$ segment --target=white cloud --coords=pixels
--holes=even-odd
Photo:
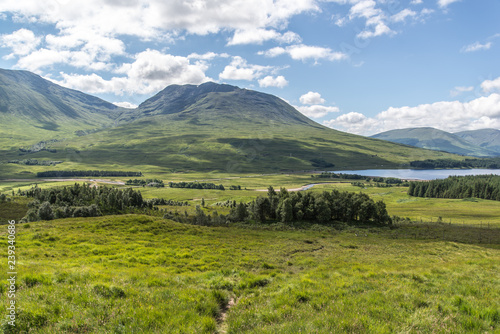
[[[470,92],[474,90],[474,87],[472,86],[466,86],[468,87],[461,86],[457,86],[457,87],[450,91],[450,95],[453,97],[457,96],[465,92]]]
[[[130,109],[134,109],[138,107],[138,105],[129,102],[123,101],[125,102],[113,102],[114,105],[121,107]]]
[[[226,53],[222,53],[220,54],[212,52],[208,52],[204,54],[192,53],[186,57],[189,59],[209,60],[211,60],[218,57],[225,58],[231,57],[230,56],[230,55]]]
[[[60,73],[64,80],[57,82],[62,85],[89,93],[113,93],[117,95],[130,94],[152,94],[172,84],[198,84],[212,80],[204,75],[207,68],[206,64],[199,63],[191,64],[188,58],[168,54],[164,54],[156,50],[148,50],[134,55],[135,62],[123,64],[119,69],[114,71],[118,74],[122,74],[127,75],[113,77],[107,80],[94,73],[90,75],[72,74]]]
[[[309,92],[301,96],[299,99],[302,104],[307,104],[311,105],[316,104],[322,104],[326,101],[321,97],[321,94],[317,92],[315,92],[309,91]]]
[[[475,42],[475,43],[465,46],[461,49],[461,52],[465,53],[478,51],[481,50],[487,50],[491,48],[492,44],[492,42],[489,42],[485,44],[481,44],[480,42]]]
[[[355,112],[351,112],[347,114],[344,114],[334,119],[322,122],[324,123],[322,124],[328,127],[333,128],[352,133],[361,134],[365,134],[366,130],[372,128],[376,122],[375,120],[368,118],[364,115],[360,113]]]
[[[248,64],[246,60],[241,57],[237,56],[233,58],[231,63],[225,67],[223,71],[219,74],[219,78],[223,80],[244,80],[251,81],[261,77],[265,74],[271,72],[275,70],[275,68],[271,66],[265,66]]]
[[[277,47],[264,51],[259,52],[258,54],[267,56],[268,57],[275,57],[284,54],[288,54],[292,59],[305,61],[309,59],[313,59],[317,61],[321,59],[325,59],[331,61],[336,61],[343,60],[348,58],[347,54],[340,52],[336,52],[328,48],[300,44],[298,45],[292,45],[285,48],[281,47]]]
[[[32,31],[23,28],[16,31],[11,34],[6,34],[0,35],[0,47],[12,48],[12,53],[4,58],[10,59],[17,55],[26,55],[35,50],[37,46],[41,43],[41,38],[36,36]]]
[[[259,80],[259,86],[262,87],[275,87],[282,88],[288,85],[288,81],[286,80],[284,76],[279,76],[275,77],[269,76],[267,76]]]
[[[410,4],[415,5],[422,4],[423,2],[423,0],[412,0],[410,3]]]
[[[236,30],[232,38],[228,41],[228,45],[256,44],[261,44],[266,41],[270,40],[274,40],[281,43],[294,43],[301,42],[300,36],[293,32],[288,31],[282,34],[274,30],[271,30],[259,28],[258,29]]]
[[[230,30],[273,27],[282,29],[294,15],[306,12],[314,12],[320,10],[315,0],[301,0],[297,1],[281,0],[272,1],[266,0],[212,0],[196,1],[174,0],[165,1],[161,0],[141,1],[112,1],[88,0],[84,2],[67,1],[63,4],[59,1],[52,1],[47,3],[36,0],[5,0],[2,4],[2,12],[12,12],[21,20],[55,24],[61,29],[78,27],[88,31],[99,31],[103,36],[126,35],[137,36],[144,39],[158,39],[167,32],[185,31],[189,33],[202,35],[218,32],[225,29]]]
[[[438,0],[438,6],[442,8],[444,8],[453,3],[456,2],[461,1],[459,0]]]
[[[482,81],[481,87],[485,93],[488,93],[496,91],[500,92],[500,77],[497,78],[493,80],[485,80],[483,83]]]
[[[326,106],[322,105],[326,100],[322,98],[320,93],[316,92],[309,91],[309,92],[301,96],[299,99],[303,106],[293,106],[303,114],[308,117],[316,118],[320,118],[325,116],[330,113],[336,113],[340,111],[339,107],[331,106]]]
[[[415,11],[409,9],[405,9],[390,17],[393,22],[403,22],[405,21],[407,17],[414,17],[418,15]]]
[[[66,51],[59,51],[42,48],[29,54],[25,56],[21,57],[16,65],[16,67],[29,70],[30,71],[37,72],[41,68],[55,64],[60,63],[67,63],[71,57],[70,52]]]
[[[450,101],[444,101],[431,104],[424,104],[413,107],[392,107],[380,113],[373,118],[369,118],[363,115],[356,113],[345,114],[329,121],[325,121],[324,124],[330,127],[340,130],[363,135],[370,135],[381,132],[396,129],[414,127],[434,127],[445,131],[454,132],[466,130],[473,130],[487,127],[500,128],[500,94],[494,93],[488,96],[480,97],[468,102]]]
[[[330,113],[336,113],[340,111],[338,107],[332,106],[314,105],[310,105],[312,106],[295,106],[295,108],[303,114],[308,117],[316,118],[320,118],[325,116]]]

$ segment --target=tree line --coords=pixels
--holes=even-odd
[[[341,192],[335,189],[330,192],[325,191],[321,193],[301,192],[289,192],[283,187],[278,193],[270,185],[266,196],[260,196],[250,202],[236,204],[232,201],[230,212],[227,216],[217,214],[207,215],[199,205],[196,209],[196,214],[192,217],[168,214],[165,218],[201,225],[211,225],[226,224],[232,222],[254,221],[258,223],[273,222],[279,222],[290,225],[294,222],[307,222],[330,225],[340,222],[347,223],[370,223],[380,225],[388,225],[392,222],[387,212],[385,203],[381,201],[375,202],[365,193]]]
[[[142,186],[159,187],[164,187],[164,183],[162,180],[156,179],[133,179],[135,180],[130,179],[128,180],[127,180],[125,184],[128,185]]]
[[[410,167],[413,168],[425,169],[448,168],[481,168],[496,169],[500,169],[500,158],[483,158],[481,159],[477,158],[475,159],[465,159],[461,161],[449,159],[435,159],[437,160],[428,159],[420,161],[410,161]]]
[[[29,209],[25,218],[26,221],[47,220],[74,217],[91,217],[109,214],[118,214],[132,212],[136,209],[154,209],[154,205],[184,205],[186,203],[159,199],[144,200],[140,191],[136,191],[131,188],[124,189],[105,187],[91,187],[86,184],[81,185],[77,183],[70,187],[43,189],[36,186],[26,191],[18,191],[18,195],[26,196],[34,199],[29,205]]]
[[[398,178],[390,177],[373,177],[356,174],[335,173],[327,172],[322,172],[321,174],[311,175],[312,178],[329,179],[338,179],[359,180],[363,180],[367,182],[384,183],[388,185],[400,185],[405,183],[404,181]]]
[[[208,189],[225,190],[224,186],[221,184],[217,185],[213,183],[209,183],[191,182],[169,182],[169,187],[174,188],[179,188],[200,189]]]
[[[142,172],[122,171],[100,171],[96,170],[80,171],[66,171],[60,170],[62,171],[50,171],[38,172],[36,176],[39,177],[139,177],[143,176]]]
[[[427,182],[417,182],[413,181],[409,183],[408,195],[418,197],[441,198],[461,199],[474,197],[484,199],[495,200],[500,201],[500,176],[494,175],[477,175],[475,176],[451,176],[445,179],[438,180],[434,180]]]
[[[26,159],[22,160],[9,160],[8,163],[18,164],[27,165],[33,165],[50,166],[54,166],[63,162],[64,161],[51,161],[32,159]]]

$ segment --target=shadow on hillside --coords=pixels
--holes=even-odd
[[[447,241],[470,244],[488,248],[500,249],[500,229],[492,227],[491,228],[486,225],[481,226],[473,225],[447,224],[445,223],[406,223],[395,225],[391,232],[390,237],[396,239],[409,239],[424,240]]]

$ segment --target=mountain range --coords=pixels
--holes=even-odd
[[[429,127],[424,127],[420,128],[410,128],[393,130],[377,134],[371,137],[398,143],[428,149],[443,151],[468,156],[481,157],[500,156],[500,130],[492,129],[483,129],[451,133]]]
[[[4,162],[13,159],[27,158],[63,161],[52,169],[64,169],[139,170],[154,173],[193,170],[199,171],[242,172],[286,171],[318,169],[396,167],[414,160],[446,158],[462,159],[451,154],[421,149],[337,131],[323,126],[309,119],[278,97],[260,92],[212,82],[196,85],[170,85],[133,109],[120,108],[99,98],[59,86],[32,73],[24,71],[0,70],[0,159],[5,176],[20,173],[29,174],[43,167],[17,167]]]

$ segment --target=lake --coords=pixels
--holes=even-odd
[[[427,170],[413,169],[369,169],[367,170],[356,170],[334,171],[334,173],[356,174],[365,176],[388,177],[393,177],[403,179],[431,180],[436,179],[443,179],[452,176],[479,175],[491,174],[500,175],[500,169],[431,169]]]

